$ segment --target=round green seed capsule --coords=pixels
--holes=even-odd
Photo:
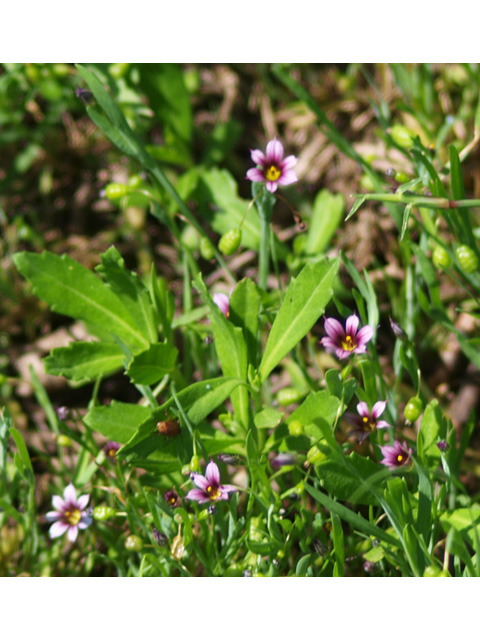
[[[241,229],[232,229],[224,234],[219,240],[218,247],[222,254],[227,255],[231,255],[236,252],[240,245],[242,237]]]
[[[405,407],[404,412],[404,416],[407,421],[413,422],[418,419],[423,409],[423,402],[419,397],[415,396],[415,397],[410,398]]]
[[[436,245],[433,251],[432,255],[432,259],[434,266],[438,269],[443,269],[441,268],[447,269],[451,264],[451,259],[449,254],[445,248],[440,245]]]
[[[304,426],[300,420],[292,420],[288,425],[288,429],[290,434],[293,436],[299,436],[303,434],[304,432]]]
[[[109,183],[105,189],[105,195],[109,200],[114,201],[119,199],[129,194],[131,189],[128,185],[120,183]]]
[[[413,145],[414,133],[408,128],[402,125],[396,124],[391,128],[390,133],[393,140],[397,145],[403,148],[411,148]]]
[[[104,505],[100,505],[93,509],[93,516],[95,520],[103,521],[115,516],[116,512],[114,508]]]
[[[214,249],[212,244],[208,238],[202,235],[199,246],[201,255],[204,259],[209,261],[213,259],[215,254],[214,253]]]
[[[57,438],[57,442],[59,446],[63,447],[67,447],[72,446],[73,443],[71,439],[67,436],[63,434],[60,434]]]
[[[304,394],[294,388],[287,387],[279,390],[276,396],[276,400],[279,405],[283,406],[287,406],[294,403],[298,402],[302,399]]]
[[[129,551],[135,551],[137,552],[141,550],[143,546],[143,543],[140,537],[136,535],[129,535],[126,539],[124,545],[125,549]]]
[[[477,270],[479,266],[479,261],[478,257],[476,253],[472,248],[467,245],[461,245],[456,248],[455,253],[458,262],[462,270],[466,273],[471,273]]]

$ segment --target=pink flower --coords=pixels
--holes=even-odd
[[[190,490],[186,497],[187,499],[196,501],[200,504],[211,501],[224,500],[228,500],[230,492],[234,492],[238,490],[232,485],[220,485],[220,475],[218,467],[212,460],[206,467],[205,477],[198,473],[192,473],[191,478],[198,488]]]
[[[368,406],[365,402],[358,402],[357,409],[358,414],[348,413],[345,414],[345,419],[356,428],[350,433],[357,436],[359,443],[363,442],[376,428],[387,428],[392,426],[384,420],[378,420],[378,419],[384,411],[386,406],[386,401],[378,401],[373,407],[371,412],[369,411]]]
[[[213,301],[224,315],[227,318],[229,318],[229,297],[225,294],[221,293],[217,293],[213,295]]]
[[[408,463],[413,452],[411,448],[408,448],[407,443],[404,441],[403,445],[396,440],[392,446],[387,445],[380,448],[381,452],[384,457],[381,463],[391,469],[395,469],[399,467],[404,466]]]
[[[358,331],[359,319],[355,314],[347,318],[346,322],[345,331],[339,321],[333,318],[326,318],[324,326],[327,336],[321,339],[320,342],[326,349],[330,353],[335,353],[338,358],[343,359],[347,358],[353,353],[361,354],[366,352],[366,346],[373,336],[374,328],[366,324],[360,331]]]
[[[50,528],[49,534],[52,539],[60,536],[67,532],[68,539],[73,542],[77,539],[78,529],[85,529],[91,524],[92,519],[87,513],[86,509],[89,499],[89,495],[81,495],[77,500],[75,487],[71,483],[64,489],[63,499],[59,496],[53,496],[52,503],[56,510],[48,512],[46,515],[47,520],[54,522]]]
[[[292,155],[284,158],[284,149],[282,144],[275,138],[267,144],[266,150],[266,154],[259,150],[251,150],[251,158],[258,168],[253,168],[247,171],[246,177],[253,182],[266,182],[266,188],[273,194],[277,189],[278,185],[290,185],[298,180],[293,168],[297,162],[297,158]]]

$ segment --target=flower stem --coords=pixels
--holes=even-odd
[[[260,228],[259,265],[258,285],[261,289],[266,290],[269,272],[270,252],[270,226],[272,209],[275,202],[275,197],[265,190],[264,195],[257,200],[257,207],[259,212],[261,225]]]

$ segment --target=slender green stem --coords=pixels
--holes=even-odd
[[[261,289],[266,290],[269,272],[270,254],[270,226],[272,210],[275,203],[275,198],[272,194],[265,190],[262,196],[257,198],[257,208],[259,213],[261,226],[260,227],[259,265],[258,285]]]
[[[437,197],[421,196],[404,193],[386,194],[378,193],[376,194],[358,194],[356,198],[363,198],[366,200],[397,203],[402,204],[412,204],[416,206],[437,209],[452,209],[474,207],[480,207],[480,199],[464,200],[450,200],[446,198]]]

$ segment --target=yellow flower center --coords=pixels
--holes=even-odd
[[[207,493],[212,500],[216,500],[221,496],[221,492],[218,486],[215,486],[209,485],[206,490]]]
[[[350,335],[347,335],[343,341],[342,339],[342,348],[347,351],[353,351],[356,347],[357,346]]]
[[[369,429],[370,431],[374,431],[376,427],[376,425],[375,421],[370,421],[368,417],[364,416],[362,419],[362,421],[364,425],[364,427]]]
[[[398,463],[402,463],[404,459],[404,456],[401,454],[400,453],[397,457],[397,461]]]
[[[65,511],[65,517],[68,523],[69,524],[73,526],[77,525],[80,522],[81,518],[81,513],[79,509],[74,509],[71,511]]]
[[[267,170],[265,176],[266,174],[266,179],[269,181],[274,181],[278,180],[281,175],[281,171],[274,165],[272,164]]]

